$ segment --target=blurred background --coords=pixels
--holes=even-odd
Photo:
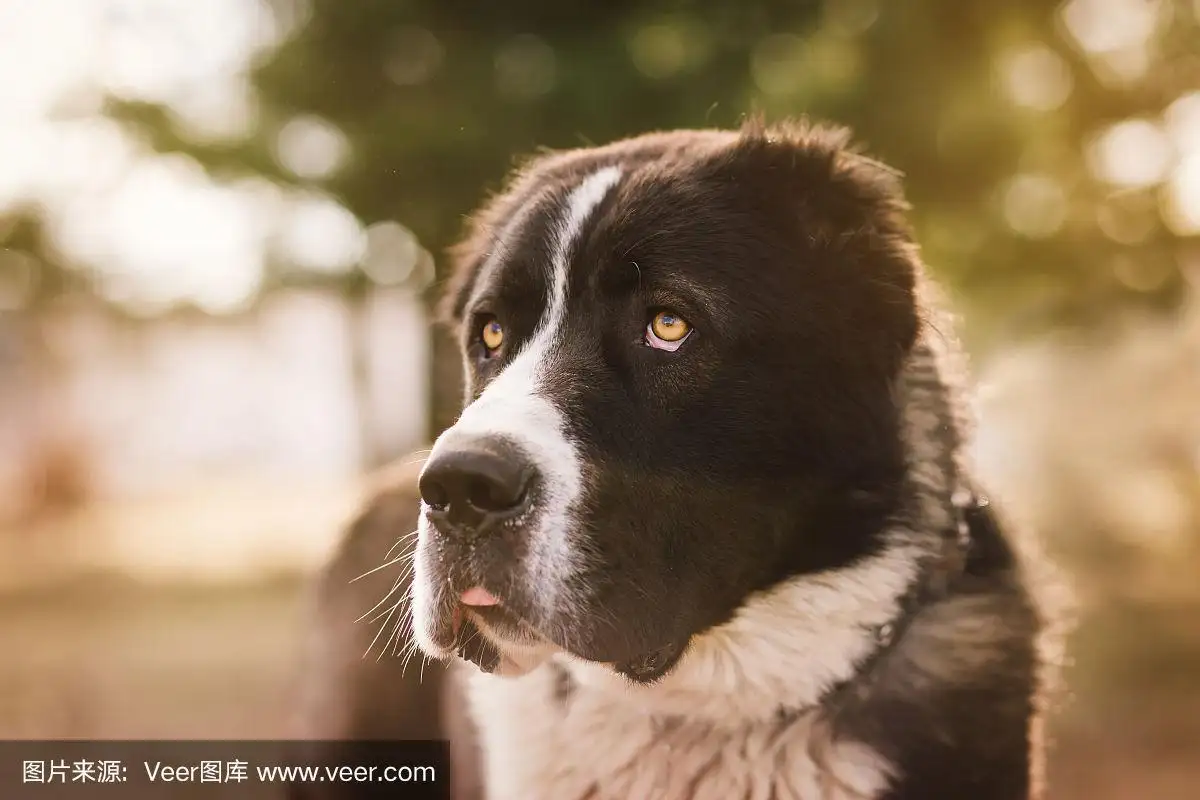
[[[462,219],[522,153],[605,141],[658,127],[735,126],[749,113],[827,117],[851,125],[873,153],[904,170],[925,259],[964,316],[983,424],[975,455],[994,495],[1030,522],[1071,573],[1085,610],[1072,644],[1072,696],[1054,726],[1053,798],[1195,798],[1200,770],[1200,0],[909,0],[905,1],[529,0],[0,0],[0,737],[278,737],[303,607],[302,587],[357,504],[364,474],[423,445],[456,414],[458,363],[426,314]]]

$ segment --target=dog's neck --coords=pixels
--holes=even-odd
[[[636,686],[607,667],[560,655],[556,659],[581,688],[612,693],[614,701],[636,703],[648,713],[693,719],[720,726],[750,724],[817,707],[868,671],[881,655],[901,641],[911,620],[945,593],[948,582],[961,571],[969,541],[969,514],[977,502],[969,486],[962,452],[967,430],[966,416],[958,400],[952,356],[937,331],[927,328],[908,358],[894,392],[903,420],[908,469],[903,499],[883,537],[883,546],[876,552],[844,568],[794,578],[754,596],[727,622],[694,638],[684,656],[658,682]]]

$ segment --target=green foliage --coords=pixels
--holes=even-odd
[[[247,141],[216,145],[190,141],[159,107],[112,103],[109,112],[143,131],[156,150],[189,152],[215,173],[255,174],[283,182],[299,182],[275,161],[272,147],[280,127],[297,114],[317,114],[338,126],[351,142],[352,160],[324,185],[366,222],[394,218],[412,229],[434,254],[454,239],[465,216],[523,153],[609,140],[655,128],[737,124],[750,112],[773,119],[803,114],[848,123],[872,152],[903,170],[927,260],[939,277],[1000,316],[1037,313],[1050,323],[1105,316],[1129,302],[1169,303],[1178,296],[1183,244],[1159,218],[1156,185],[1114,191],[1095,181],[1085,160],[1087,138],[1107,124],[1134,116],[1156,117],[1177,96],[1200,85],[1196,15],[1185,0],[1165,0],[1161,24],[1145,46],[1145,69],[1122,81],[1100,80],[1094,59],[1067,41],[1060,4],[1026,0],[1001,4],[952,0],[787,2],[728,3],[715,0],[622,0],[606,3],[523,0],[486,4],[457,0],[272,0],[281,11],[306,16],[295,35],[257,67],[252,79],[260,100],[259,124]],[[1003,90],[1005,58],[1033,44],[1058,54],[1070,86],[1064,102],[1038,111],[1020,107]],[[1001,201],[1012,177],[1023,171],[1051,177],[1063,195],[1044,214],[1061,216],[1061,224],[1019,233],[1005,217]],[[57,264],[49,245],[14,240],[20,225],[0,225],[0,244]],[[1102,232],[1100,218],[1135,235],[1113,237]],[[1026,216],[1040,214],[1035,194]]]
[[[297,113],[318,114],[340,127],[353,144],[352,161],[325,185],[367,222],[391,217],[411,227],[435,254],[458,235],[462,217],[498,182],[516,157],[540,147],[569,147],[666,127],[738,124],[747,113],[761,112],[771,119],[804,114],[848,123],[872,152],[903,170],[928,261],[935,272],[961,292],[1004,313],[1037,312],[1054,322],[1104,314],[1129,302],[1171,302],[1179,292],[1178,242],[1157,217],[1134,243],[1112,241],[1096,226],[1100,203],[1115,204],[1115,214],[1141,213],[1154,204],[1153,189],[1129,190],[1115,197],[1091,177],[1085,165],[1084,141],[1097,127],[1132,115],[1156,114],[1188,85],[1196,66],[1184,58],[1195,23],[1183,4],[1155,50],[1159,61],[1147,78],[1115,88],[1103,84],[1086,61],[1063,40],[1056,4],[1027,0],[1004,4],[946,0],[913,0],[904,4],[767,2],[743,4],[696,0],[597,3],[532,0],[490,4],[440,0],[313,0],[309,22],[254,74],[263,109],[260,134],[237,149],[190,147],[144,113],[160,147],[189,149],[214,168],[250,171],[288,181],[265,144],[280,124]],[[1018,107],[1002,90],[1000,68],[1008,51],[1040,43],[1058,53],[1070,70],[1071,93],[1059,108],[1039,111]],[[1000,200],[1008,179],[1022,170],[1051,175],[1065,193],[1062,224],[1047,234],[1021,235],[1006,222]]]

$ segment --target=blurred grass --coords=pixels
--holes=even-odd
[[[110,572],[157,582],[253,581],[265,575],[292,575],[313,570],[326,560],[340,530],[356,506],[364,488],[355,479],[342,482],[286,482],[259,476],[229,475],[150,499],[97,502],[65,511],[57,511],[0,528],[0,590],[70,580],[79,575]]]
[[[5,657],[0,659],[0,738],[280,738],[284,733],[288,695],[301,628],[302,584],[299,580],[280,580],[245,587],[153,586],[115,578],[89,577],[68,583],[0,595],[0,640]]]
[[[0,530],[0,690],[0,738],[280,738],[286,734],[287,711],[305,612],[304,599],[309,577],[323,563],[362,491],[356,482],[315,486],[229,477],[147,501],[97,503],[46,515]]]

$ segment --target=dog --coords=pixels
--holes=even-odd
[[[464,357],[465,409],[422,460],[401,470],[357,521],[323,580],[306,706],[314,735],[326,738],[451,738],[458,795],[503,800],[941,799],[1015,800],[1042,796],[1043,724],[1055,674],[1054,622],[1034,586],[1037,570],[971,468],[963,358],[915,243],[898,172],[861,153],[845,129],[802,121],[770,125],[755,120],[738,129],[650,133],[603,146],[539,154],[520,167],[469,223],[440,309]],[[419,669],[410,658],[362,658],[369,635],[351,621],[373,606],[385,610],[388,645],[406,636],[430,661]],[[375,583],[348,583],[365,571]]]

